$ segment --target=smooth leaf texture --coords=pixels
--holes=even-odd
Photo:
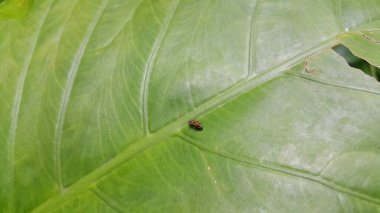
[[[380,142],[380,84],[359,70],[350,67],[344,59],[330,49],[341,42],[359,57],[379,67],[380,0],[322,0],[316,1],[294,0],[217,0],[84,0],[70,1],[58,0],[10,1],[4,0],[0,7],[0,212],[303,212],[380,212]],[[187,121],[194,118],[203,122],[204,130],[198,133],[188,128]]]

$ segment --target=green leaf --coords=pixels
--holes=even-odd
[[[349,33],[343,34],[338,37],[340,42],[351,50],[355,55],[364,59],[375,66],[380,67],[380,47],[379,49],[380,43],[380,30],[375,30],[377,31],[367,31]]]
[[[380,83],[351,66],[330,48],[343,43],[357,56],[379,67],[379,61],[380,0],[265,1],[259,0],[180,1],[172,0],[109,0],[75,1],[33,0],[19,7],[17,1],[6,0],[0,3],[0,154],[0,212],[303,212],[380,212],[379,150],[380,124]],[[187,123],[191,118],[203,122],[204,131],[192,131]]]

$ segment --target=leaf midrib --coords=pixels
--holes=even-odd
[[[199,116],[213,110],[262,84],[280,76],[284,72],[298,63],[323,49],[336,45],[335,37],[329,39],[310,49],[293,57],[277,66],[256,76],[242,80],[219,94],[211,98],[203,104],[184,114],[162,128],[145,137],[138,140],[123,151],[107,162],[103,164],[98,168],[82,178],[72,185],[64,190],[64,192],[47,200],[32,211],[35,212],[44,212],[44,209],[49,209],[71,199],[89,189],[95,187],[96,182],[108,175],[113,170],[122,165],[140,153],[158,144],[168,138],[178,133],[179,129],[186,125],[188,119]]]
[[[323,49],[331,47],[337,44],[335,37],[332,37],[309,49],[262,73],[255,76],[251,76],[238,82],[237,83],[211,98],[203,104],[197,107],[192,111],[186,113],[157,131],[147,135],[147,136],[138,140],[113,158],[82,178],[66,189],[60,194],[49,199],[34,209],[33,212],[42,212],[46,209],[53,207],[71,199],[77,195],[91,188],[95,187],[96,182],[105,177],[114,169],[120,166],[140,153],[154,146],[177,133],[180,128],[185,125],[188,119],[204,114],[224,104],[249,91],[264,83],[276,78],[284,72],[298,63]],[[290,175],[297,170],[290,170]],[[253,62],[249,62],[248,66],[252,66]]]

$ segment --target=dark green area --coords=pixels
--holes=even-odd
[[[370,64],[366,61],[354,55],[348,48],[343,45],[339,45],[334,48],[335,51],[342,56],[343,56],[350,66],[361,70],[368,75],[374,77],[378,82],[380,79],[380,69]]]

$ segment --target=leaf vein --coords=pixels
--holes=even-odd
[[[143,123],[144,133],[145,135],[149,134],[149,128],[148,107],[148,98],[149,88],[150,78],[156,58],[159,50],[162,45],[164,39],[168,30],[169,26],[170,25],[177,10],[179,2],[177,1],[176,5],[174,7],[173,11],[167,16],[159,33],[156,40],[155,41],[147,62],[144,68],[143,81],[142,86],[142,101]]]
[[[256,52],[257,42],[257,37],[256,33],[257,29],[257,24],[262,5],[262,0],[257,0],[255,5],[253,9],[253,11],[250,22],[250,28],[248,46],[248,69],[247,71],[248,75],[246,76],[251,76],[254,74],[254,70],[256,70],[257,56]]]
[[[101,190],[97,188],[90,189],[93,193],[95,195],[107,205],[113,209],[117,212],[121,213],[126,212],[125,209],[125,207],[121,205],[121,204],[116,201],[115,201],[102,191]]]
[[[10,188],[9,197],[9,204],[10,212],[14,212],[15,205],[14,178],[14,169],[15,147],[15,143],[17,131],[19,115],[23,94],[26,79],[32,59],[41,33],[42,28],[46,21],[54,0],[51,1],[42,18],[42,20],[36,31],[33,44],[30,50],[26,56],[26,60],[22,67],[18,81],[16,91],[12,108],[10,129],[9,134],[7,141],[8,152],[9,170],[10,168],[8,179],[9,177],[9,184]]]
[[[105,43],[105,44],[98,48],[98,50],[103,49],[101,48],[105,48],[112,44],[113,40],[114,42],[115,40],[123,31],[128,24],[129,23],[130,23],[133,18],[134,15],[141,5],[142,4],[142,0],[140,0],[140,1],[136,7],[132,12],[130,18],[125,20],[125,21],[120,28],[111,38],[110,40]]]
[[[182,134],[178,134],[177,136],[185,142],[196,147],[201,150],[218,156],[244,165],[249,166],[260,168],[268,171],[274,173],[278,173],[287,175],[313,182],[320,184],[333,190],[359,199],[364,200],[377,205],[380,205],[380,199],[368,195],[358,191],[353,190],[344,186],[338,184],[321,176],[317,175],[304,171],[299,170],[295,168],[278,165],[271,163],[255,160],[257,159],[239,157],[226,152],[218,151],[213,150],[203,145],[194,139],[186,135]]]
[[[58,184],[61,190],[64,188],[63,183],[62,177],[61,158],[60,154],[61,146],[61,142],[63,133],[63,129],[67,108],[71,94],[77,72],[78,72],[80,64],[84,55],[87,45],[100,19],[104,12],[106,7],[108,4],[109,0],[103,1],[103,5],[99,8],[98,14],[95,15],[94,22],[91,23],[85,35],[83,40],[80,45],[78,50],[75,55],[69,71],[62,97],[57,118],[57,122],[55,127],[54,144],[54,157],[55,171],[57,175],[58,179]]]
[[[332,82],[307,76],[299,74],[287,73],[285,74],[287,75],[304,80],[311,81],[317,83],[331,86],[341,88],[346,89],[368,93],[376,95],[380,95],[380,91],[371,90],[354,86],[345,85],[339,84]]]
[[[342,20],[341,9],[341,2],[342,4],[341,0],[338,0],[333,2],[334,8],[334,12],[335,20],[339,30],[342,31],[344,31],[344,28]]]

